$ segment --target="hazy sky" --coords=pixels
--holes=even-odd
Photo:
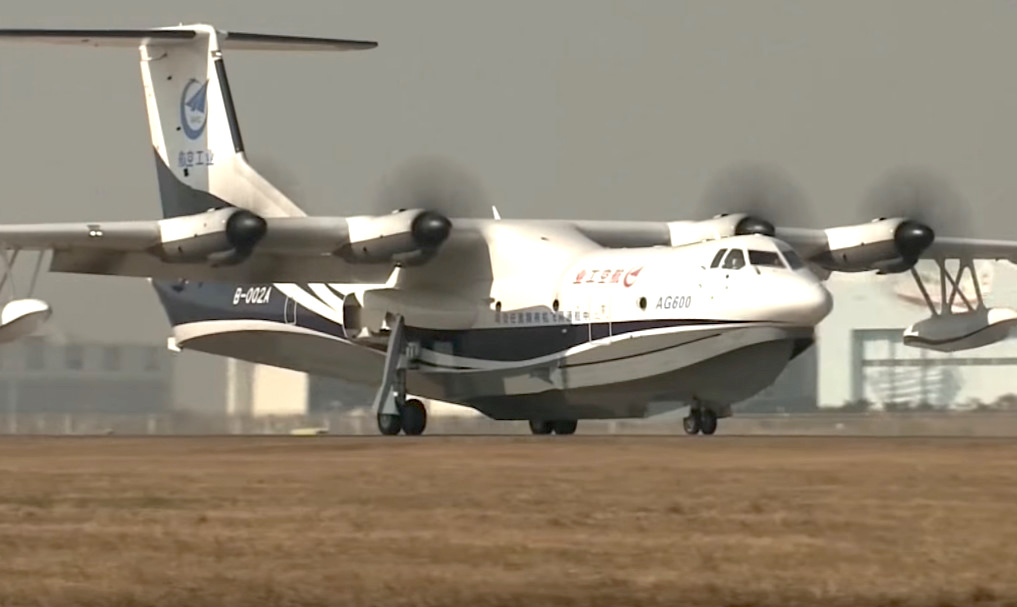
[[[695,1],[518,0],[514,2],[431,0],[425,2],[305,0],[270,1],[5,0],[0,16],[4,27],[147,27],[205,20],[225,29],[374,39],[381,43],[373,52],[335,54],[228,54],[227,61],[245,141],[251,154],[287,168],[285,188],[312,214],[366,213],[387,170],[417,154],[442,154],[477,175],[503,216],[680,219],[696,211],[707,182],[721,169],[747,160],[776,164],[794,176],[823,223],[867,220],[858,203],[882,171],[907,164],[941,170],[976,210],[978,236],[1017,238],[1017,3],[1011,0]],[[3,222],[156,218],[159,207],[135,50],[0,46],[0,175]],[[144,280],[54,275],[43,278],[41,293],[55,305],[58,326],[70,336],[163,341],[169,330]]]

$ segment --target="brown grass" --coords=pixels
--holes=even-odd
[[[1017,605],[1017,442],[1011,439],[581,437],[467,438],[0,438],[0,606],[327,605],[781,605]]]

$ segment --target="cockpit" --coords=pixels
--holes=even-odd
[[[779,249],[770,249],[750,247],[745,249],[739,248],[722,248],[716,252],[709,267],[727,270],[738,270],[748,266],[764,268],[788,269],[795,271],[804,267],[804,263],[794,250],[789,247],[779,247]]]

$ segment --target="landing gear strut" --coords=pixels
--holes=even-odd
[[[690,411],[689,415],[683,418],[683,428],[687,435],[692,435],[698,434],[700,429],[700,417],[697,410],[694,409]]]
[[[376,415],[379,432],[383,435],[392,436],[397,435],[401,432],[413,436],[423,434],[427,421],[427,411],[422,402],[416,399],[406,400],[406,382],[405,375],[414,354],[413,349],[405,338],[405,326],[402,316],[397,316],[391,328],[383,373],[382,382],[373,404],[373,410]]]
[[[686,434],[693,435],[700,433],[707,435],[712,435],[716,432],[718,425],[718,418],[717,414],[713,409],[699,405],[691,407],[688,417],[683,418],[683,428]]]

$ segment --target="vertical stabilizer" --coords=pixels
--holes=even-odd
[[[196,35],[186,42],[157,39],[145,41],[140,47],[142,76],[153,148],[155,152],[161,200],[165,217],[183,215],[229,205],[247,209],[263,217],[302,216],[303,211],[251,167],[246,160],[243,141],[229,85],[218,32],[208,25],[180,26]]]
[[[169,217],[196,213],[229,205],[249,210],[264,217],[303,216],[304,212],[249,165],[245,157],[243,141],[226,73],[223,50],[318,51],[368,50],[378,45],[370,41],[221,31],[205,23],[154,29],[66,29],[0,28],[0,40],[17,43],[140,48],[142,74],[152,143],[155,153],[163,215]]]

